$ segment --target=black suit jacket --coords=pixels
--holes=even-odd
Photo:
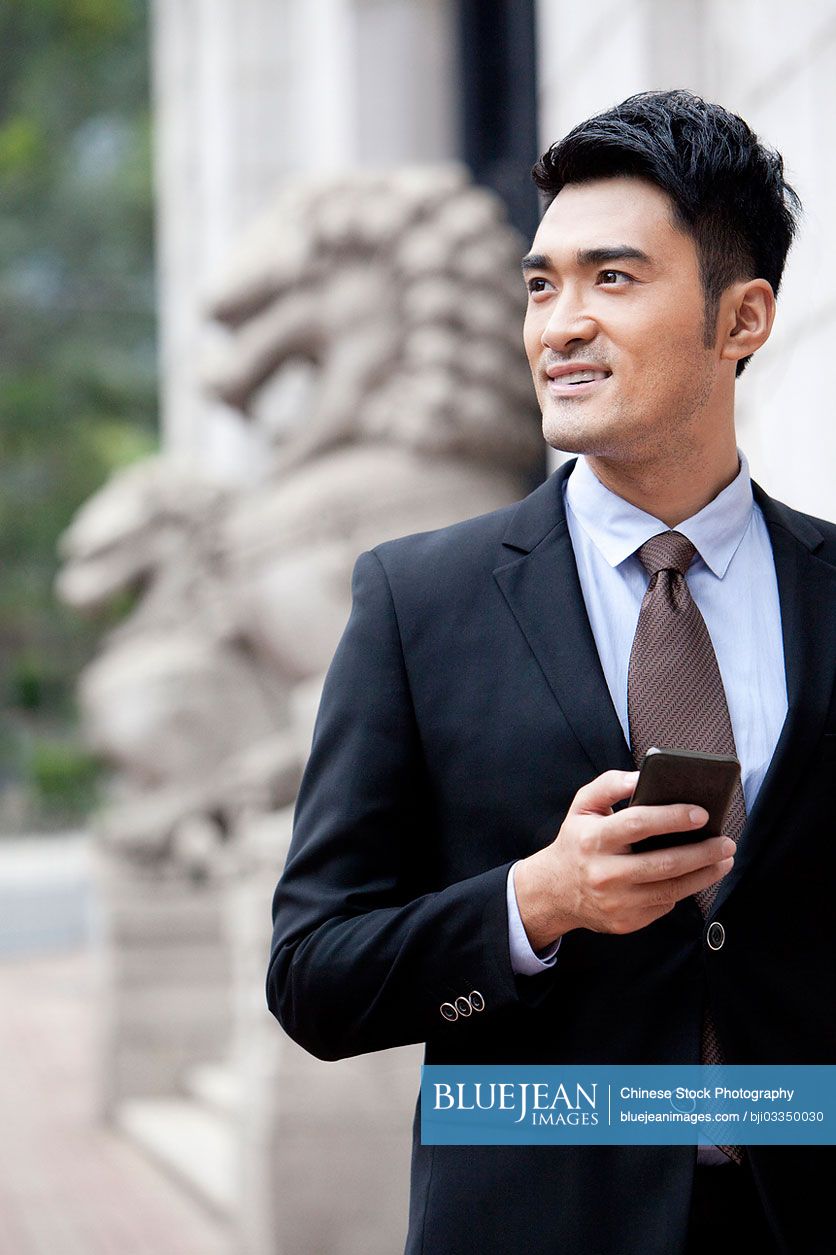
[[[711,916],[725,925],[726,943],[715,953],[705,945],[706,923],[691,898],[643,930],[622,937],[577,930],[565,936],[555,968],[534,977],[515,977],[509,957],[505,887],[509,866],[554,839],[577,788],[608,768],[632,769],[632,759],[609,695],[583,602],[562,500],[568,462],[521,503],[448,528],[383,544],[357,561],[352,614],[327,677],[287,865],[276,891],[268,1005],[295,1041],[328,1060],[423,1041],[428,1063],[601,1063],[698,1062],[703,1002],[708,999],[729,1063],[836,1063],[836,852],[832,800],[836,771],[836,527],[789,509],[753,488],[769,528],[779,585],[789,710],[772,762],[743,834],[735,867],[721,884]],[[695,1156],[693,1147],[422,1147],[416,1118],[407,1252],[440,1255],[497,1252],[507,1255],[676,1255],[684,1241]],[[836,1150],[792,1147],[751,1147],[749,1162],[784,1249],[809,1255],[836,1251],[833,1199]],[[485,997],[485,1012],[448,1023],[439,1005],[474,990]]]

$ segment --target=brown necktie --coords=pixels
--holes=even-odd
[[[637,767],[650,746],[734,755],[736,751],[726,698],[714,650],[704,620],[689,591],[685,574],[696,552],[694,545],[678,531],[668,531],[649,539],[636,553],[651,577],[641,607],[630,658],[628,676],[628,709],[632,753]],[[747,819],[742,789],[738,783],[722,830],[737,842]],[[706,1013],[702,1034],[702,1063],[722,1064],[723,1055],[711,1017]],[[716,884],[693,895],[704,917],[710,910],[717,892]],[[744,1157],[740,1147],[722,1146],[722,1150],[738,1164]]]

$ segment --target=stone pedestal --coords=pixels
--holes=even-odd
[[[105,1116],[111,1119],[120,1104],[133,1099],[177,1095],[190,1066],[228,1056],[230,1045],[231,1005],[231,965],[221,885],[175,876],[162,880],[156,871],[145,876],[133,865],[107,849],[98,850],[97,873],[102,900],[105,953],[102,970],[102,1104]]]
[[[271,897],[290,831],[290,811],[261,821],[261,834],[249,832],[255,842],[262,836],[262,863],[228,889],[229,926],[237,978],[235,1071],[241,1079],[240,1165],[241,1169],[240,1249],[243,1255],[389,1255],[402,1249],[406,1230],[412,1119],[420,1082],[421,1046],[409,1047],[336,1062],[322,1062],[307,1054],[284,1034],[266,1008],[264,996]],[[271,844],[279,857],[274,862],[266,855]]]

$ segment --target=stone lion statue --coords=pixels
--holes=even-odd
[[[93,607],[126,586],[138,590],[138,605],[81,679],[82,702],[93,745],[119,769],[106,827],[111,838],[164,859],[201,848],[211,864],[212,831],[219,845],[246,826],[247,817],[287,811],[296,792],[323,677],[349,611],[351,569],[359,552],[387,538],[443,525],[501,506],[522,496],[543,459],[536,401],[521,346],[524,289],[518,272],[522,245],[494,194],[473,186],[463,168],[442,166],[301,179],[286,186],[241,241],[206,310],[226,330],[225,343],[205,365],[206,388],[256,429],[266,451],[260,476],[242,489],[219,489],[160,457],[121,473],[84,507],[64,538],[59,593],[80,607]]]

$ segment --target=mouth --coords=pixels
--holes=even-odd
[[[578,398],[589,395],[605,385],[611,376],[611,372],[605,369],[580,367],[572,369],[561,367],[548,370],[547,390],[550,396],[561,398]]]

